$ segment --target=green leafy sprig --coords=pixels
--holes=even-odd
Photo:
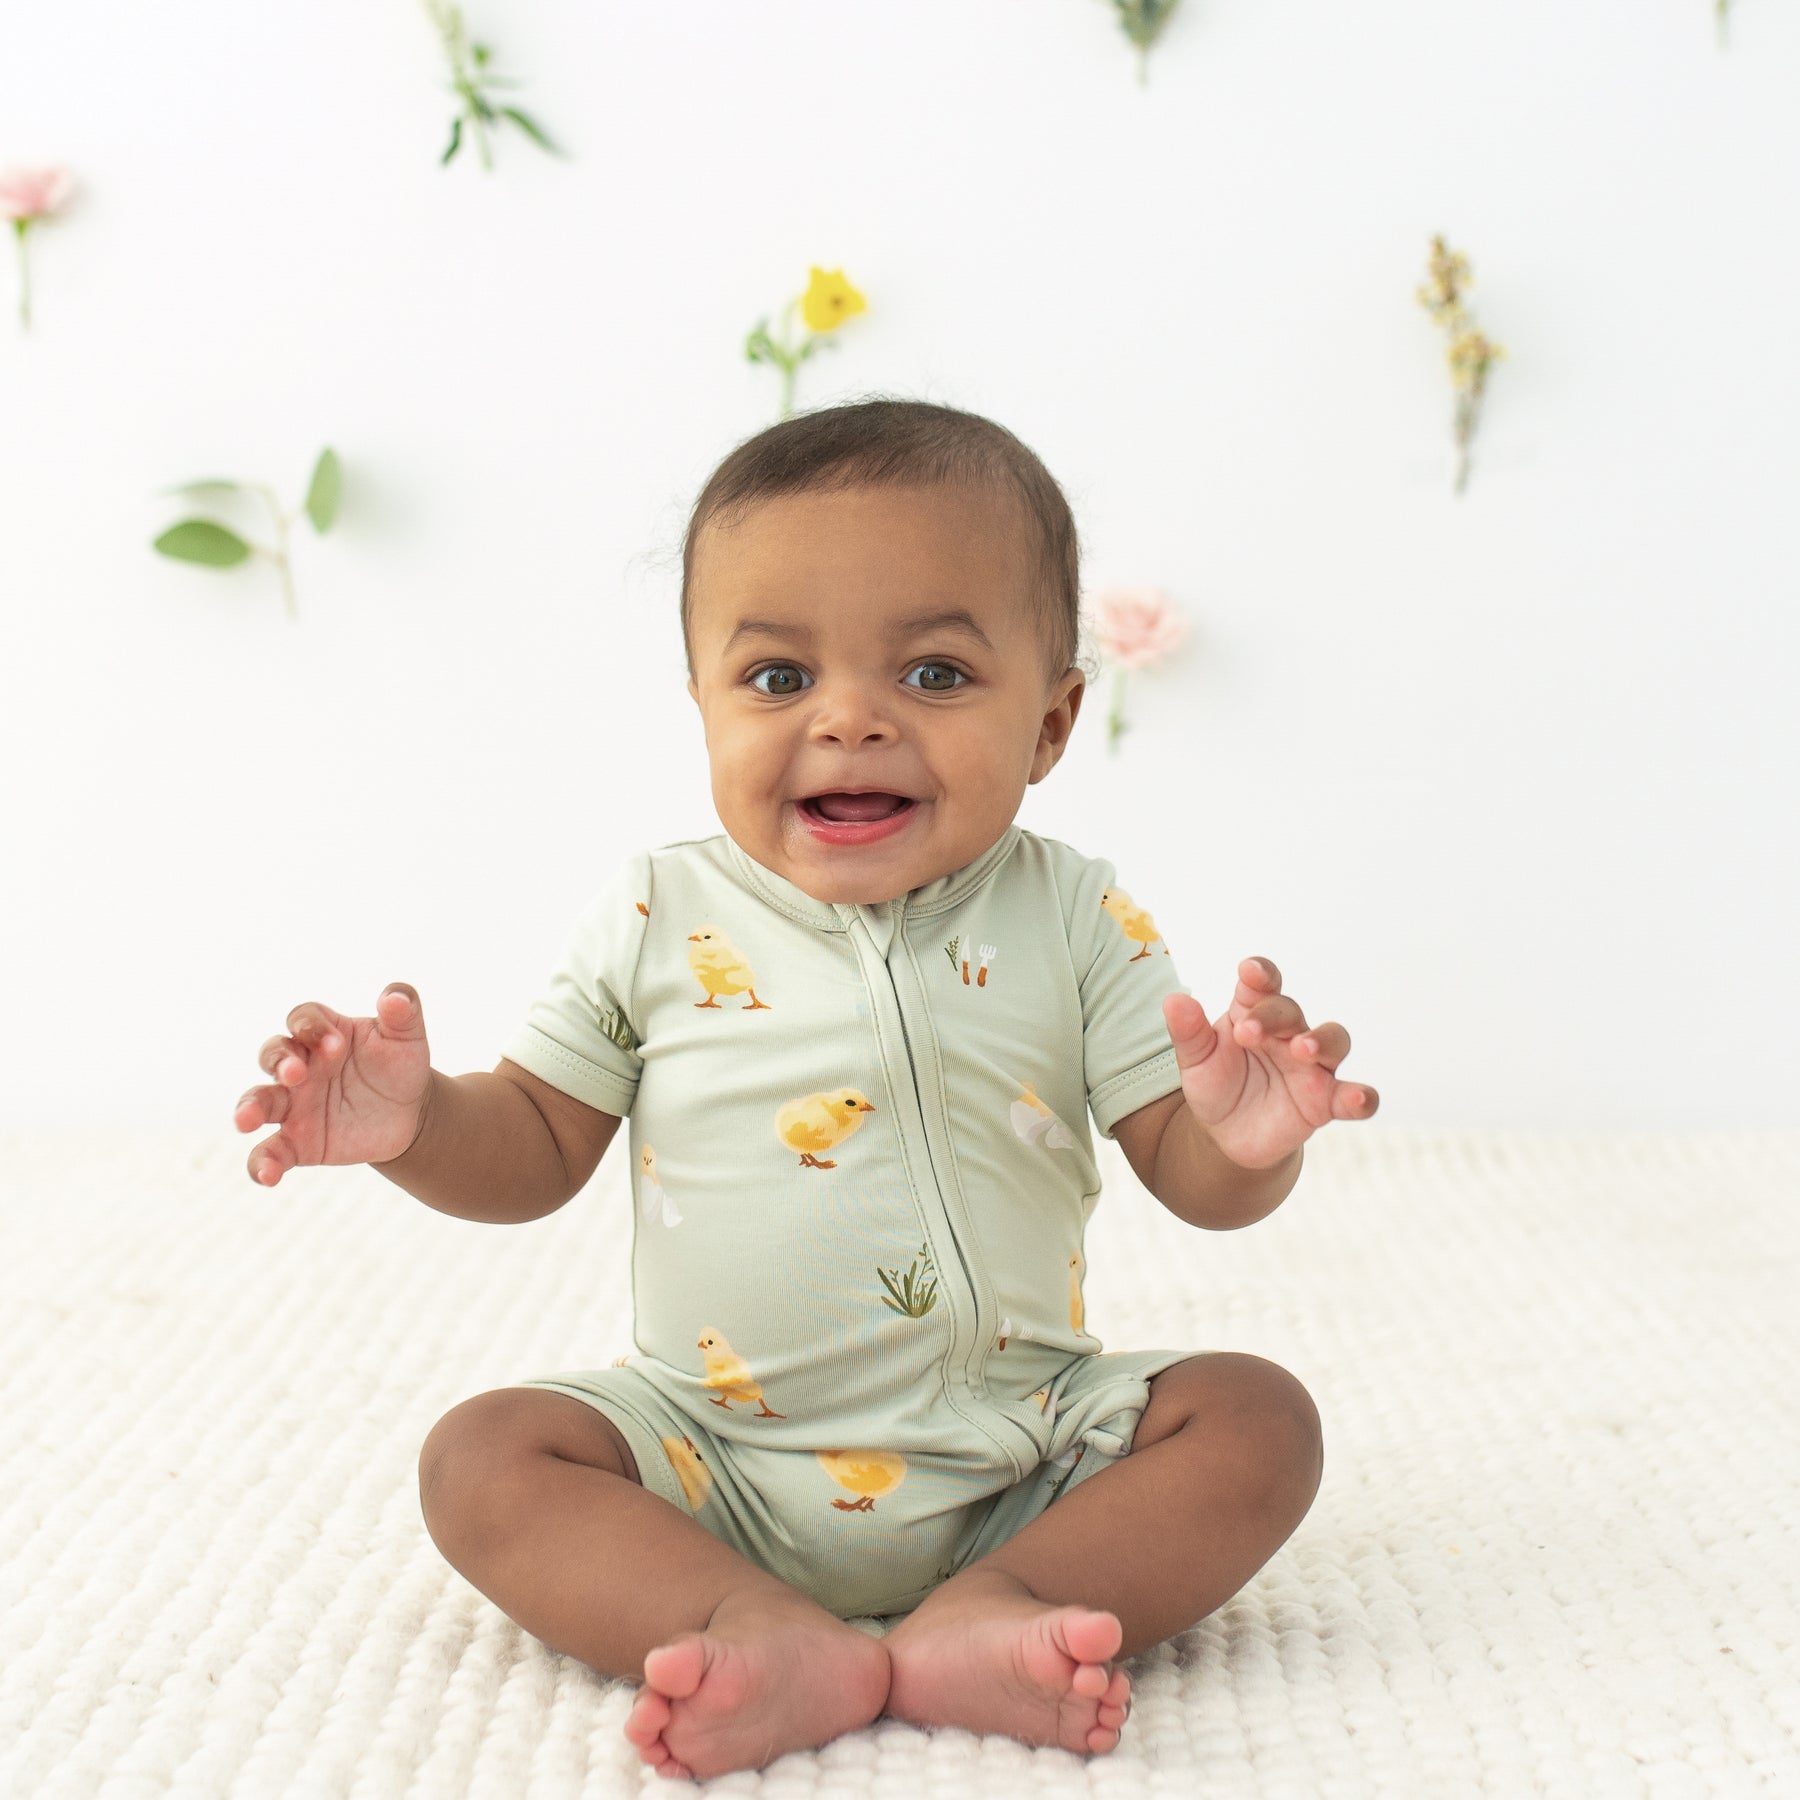
[[[1147,85],[1149,51],[1166,27],[1180,0],[1113,0],[1123,31],[1139,52],[1139,85]]]
[[[877,1273],[892,1299],[884,1296],[882,1303],[904,1316],[916,1318],[924,1316],[936,1304],[938,1285],[927,1243],[922,1243],[920,1251],[903,1277],[898,1270],[877,1269]]]
[[[484,169],[493,167],[488,131],[508,120],[548,153],[563,154],[539,124],[518,106],[494,104],[488,90],[515,89],[520,83],[491,73],[492,47],[469,39],[460,7],[449,0],[424,0],[425,8],[441,38],[450,68],[450,88],[463,105],[453,120],[448,145],[439,162],[447,166],[462,146],[465,122],[478,149]]]
[[[218,497],[248,493],[258,494],[268,507],[273,523],[274,545],[255,544],[216,520],[195,517],[177,522],[153,541],[154,550],[173,559],[221,569],[233,567],[257,555],[276,564],[290,620],[298,618],[289,552],[289,531],[300,515],[285,513],[273,489],[262,483],[246,483],[214,478],[185,483],[166,491],[191,498]],[[328,447],[318,456],[301,510],[321,536],[330,529],[338,513],[342,490],[341,464],[334,450]]]

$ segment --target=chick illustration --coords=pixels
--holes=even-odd
[[[1020,1139],[1027,1143],[1037,1143],[1050,1150],[1071,1150],[1076,1148],[1076,1140],[1068,1128],[1047,1104],[1041,1100],[1030,1083],[1021,1083],[1022,1097],[1012,1102],[1009,1111],[1013,1128]]]
[[[639,1156],[640,1172],[638,1185],[640,1213],[645,1223],[655,1223],[659,1217],[666,1226],[673,1227],[682,1222],[682,1215],[660,1184],[658,1179],[653,1148],[646,1142],[641,1148]]]
[[[698,1007],[718,1008],[718,996],[749,992],[751,1002],[741,1010],[772,1009],[755,995],[753,972],[741,954],[716,927],[708,925],[689,935],[688,941],[694,946],[688,953],[689,965],[708,997],[694,1004]]]
[[[829,1093],[814,1094],[782,1105],[775,1114],[775,1132],[788,1147],[798,1152],[800,1167],[828,1170],[836,1166],[835,1161],[820,1159],[814,1152],[834,1148],[862,1125],[864,1115],[876,1110],[866,1097],[852,1087]]]
[[[756,1402],[760,1410],[754,1416],[780,1418],[787,1416],[769,1410],[761,1386],[756,1383],[746,1362],[734,1352],[722,1333],[715,1328],[706,1328],[698,1339],[698,1346],[703,1350],[706,1372],[703,1385],[721,1391],[708,1397],[713,1403],[729,1409],[730,1401]]]
[[[1078,1252],[1069,1259],[1069,1310],[1072,1329],[1079,1335],[1085,1332],[1085,1312],[1081,1286],[1081,1259]]]
[[[680,1482],[691,1509],[697,1512],[709,1496],[713,1481],[712,1474],[689,1436],[663,1437],[660,1442]]]
[[[858,1498],[853,1500],[831,1499],[833,1508],[845,1511],[873,1512],[875,1500],[893,1491],[905,1477],[908,1465],[900,1455],[879,1450],[834,1450],[815,1452],[817,1459],[834,1482]]]
[[[1129,961],[1139,960],[1150,955],[1150,944],[1159,940],[1160,935],[1150,914],[1134,904],[1125,890],[1111,889],[1102,892],[1101,907],[1114,918],[1127,938],[1142,946]]]
[[[1046,1412],[1049,1398],[1049,1389],[1045,1387],[1036,1391],[1029,1397],[1039,1405],[1040,1412]]]

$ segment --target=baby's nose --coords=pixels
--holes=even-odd
[[[852,747],[895,741],[898,733],[884,696],[872,693],[857,684],[843,684],[834,687],[815,711],[811,734],[815,741],[830,742]]]

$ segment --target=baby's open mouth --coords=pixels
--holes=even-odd
[[[845,793],[829,792],[808,797],[801,802],[802,807],[815,816],[834,823],[861,823],[887,819],[913,806],[915,802],[907,797],[884,792]]]

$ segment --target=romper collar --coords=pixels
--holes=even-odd
[[[823,902],[809,895],[793,883],[749,857],[728,835],[725,840],[731,859],[744,881],[773,907],[798,921],[826,931],[847,931],[859,915],[871,928],[879,922],[878,938],[886,940],[901,917],[923,916],[940,912],[966,897],[996,873],[1018,844],[1022,829],[1014,823],[981,855],[963,867],[894,899],[869,905]]]

